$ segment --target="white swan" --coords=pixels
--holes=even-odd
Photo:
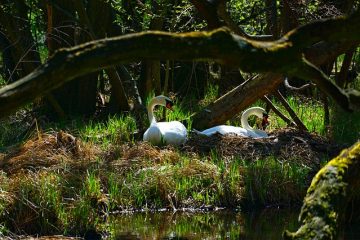
[[[203,135],[210,136],[216,133],[218,133],[222,135],[229,134],[235,134],[240,136],[256,138],[261,138],[268,137],[267,133],[265,131],[258,129],[254,129],[249,125],[248,120],[249,116],[254,115],[262,119],[261,126],[262,129],[265,129],[268,124],[268,115],[264,109],[260,107],[252,107],[243,112],[241,119],[241,123],[242,127],[238,127],[226,125],[221,125],[217,126],[201,131],[197,131],[195,130],[196,133]]]
[[[169,98],[161,95],[153,98],[148,105],[147,110],[150,123],[150,127],[146,131],[143,136],[143,140],[155,145],[169,144],[170,145],[180,145],[184,143],[187,139],[187,129],[183,124],[178,121],[164,122],[156,122],[153,111],[155,106],[158,105],[164,106],[167,108],[172,109],[173,103]]]

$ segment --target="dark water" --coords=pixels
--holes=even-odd
[[[123,214],[116,216],[111,219],[113,223],[110,229],[110,238],[119,239],[224,239],[269,240],[282,239],[282,234],[285,228],[291,231],[297,230],[299,224],[297,220],[299,209],[292,210],[286,209],[265,209],[265,210],[248,213],[243,213],[231,211],[221,211],[197,213],[181,212],[171,213],[167,212]],[[358,226],[353,226],[346,229],[340,238],[341,239],[351,240],[360,239],[360,232]]]
[[[114,217],[110,235],[117,239],[255,239],[281,239],[282,233],[284,229],[295,230],[299,224],[297,222],[297,211],[270,209],[272,210],[264,210],[260,212],[244,213],[223,210],[214,212],[196,213],[183,212],[171,213],[167,212],[149,213],[137,213],[126,215],[121,215]]]

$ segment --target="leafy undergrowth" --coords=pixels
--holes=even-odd
[[[143,142],[132,141],[116,145],[109,145],[105,148],[99,144],[84,142],[68,133],[62,131],[36,135],[21,146],[10,149],[4,154],[0,155],[0,212],[2,232],[10,231],[19,234],[60,234],[81,235],[88,231],[106,229],[107,215],[112,213],[145,210],[151,211],[160,209],[172,211],[187,210],[211,210],[217,207],[236,208],[293,205],[301,203],[313,175],[320,167],[322,161],[337,154],[340,148],[313,134],[299,132],[292,129],[283,129],[272,133],[268,139],[252,139],[233,136],[224,136],[216,135],[212,137],[192,136],[186,144],[180,148],[166,147],[155,147]]]

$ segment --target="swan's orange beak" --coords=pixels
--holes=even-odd
[[[173,103],[171,102],[167,102],[166,104],[166,108],[172,110],[173,110]]]
[[[263,114],[262,123],[261,124],[264,131],[269,124],[269,121],[268,116],[269,118],[268,114]]]

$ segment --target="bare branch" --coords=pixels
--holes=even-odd
[[[295,91],[301,91],[311,87],[317,86],[315,84],[311,83],[305,84],[299,87],[295,87],[290,85],[288,78],[289,77],[285,77],[284,82],[285,87],[290,90]]]
[[[269,104],[270,108],[273,110],[276,115],[277,115],[283,120],[290,126],[291,125],[295,125],[295,123],[293,122],[283,114],[282,113],[271,101],[267,96],[265,96],[261,99],[264,101],[268,104]]]
[[[281,91],[275,91],[274,93],[276,97],[281,103],[290,115],[291,117],[294,121],[299,129],[302,130],[308,131],[306,127],[302,122],[297,116],[296,114],[291,107],[287,101],[280,92]]]

